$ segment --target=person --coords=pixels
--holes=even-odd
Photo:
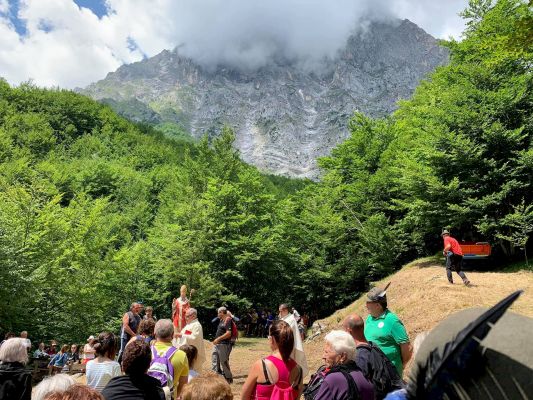
[[[76,362],[79,362],[78,346],[75,344],[70,345],[70,350],[71,351],[67,352],[67,360],[62,370],[62,372],[68,372],[69,368]]]
[[[58,374],[53,376],[46,378],[37,385],[33,391],[32,400],[44,400],[50,394],[54,392],[63,392],[76,383],[74,379],[70,376],[66,374]]]
[[[187,285],[182,285],[180,289],[180,297],[179,297],[173,301],[172,314],[172,318],[175,329],[175,333],[179,333],[183,328],[186,324],[185,316],[187,311],[190,307],[189,299],[187,297]]]
[[[303,348],[303,344],[297,322],[293,315],[289,312],[289,308],[287,304],[281,304],[279,307],[279,315],[280,319],[288,323],[292,330],[294,335],[294,347],[291,356],[300,366],[302,368],[303,376],[304,377],[306,376],[309,370],[308,369],[306,356]]]
[[[49,375],[56,374],[54,373],[61,372],[66,365],[68,357],[69,346],[66,344],[61,347],[60,352],[56,353],[51,359],[48,365],[49,371]]]
[[[168,382],[168,386],[162,388],[169,394],[173,392],[174,398],[178,398],[185,384],[187,383],[189,370],[186,354],[172,345],[172,341],[174,333],[174,329],[173,322],[169,319],[159,319],[155,326],[155,334],[156,340],[151,348],[153,361],[156,357],[164,357],[169,359],[173,368],[173,374]],[[152,375],[153,362],[147,374]]]
[[[95,358],[95,352],[94,345],[96,342],[95,337],[91,334],[87,340],[87,344],[84,345],[83,352],[82,364],[87,364],[87,363]]]
[[[516,291],[491,308],[471,308],[460,311],[449,316],[432,329],[422,342],[414,360],[410,373],[407,391],[389,394],[386,399],[417,399],[421,398],[436,399],[444,398],[449,399],[470,400],[487,399],[496,400],[533,398],[533,341],[531,335],[533,331],[533,319],[508,311],[508,307],[515,301],[521,291]],[[456,351],[450,352],[451,347]]]
[[[212,372],[201,375],[192,380],[190,384],[186,385],[182,395],[182,400],[233,400],[233,395],[230,385],[221,376]]]
[[[125,347],[131,338],[135,336],[139,325],[141,321],[140,313],[142,310],[142,304],[135,302],[130,305],[130,310],[123,315],[122,322],[120,348],[118,360],[119,364],[121,362],[122,354]]]
[[[229,360],[232,347],[231,341],[232,331],[232,320],[229,316],[226,307],[218,307],[217,314],[219,321],[215,337],[213,341],[212,364],[212,371],[224,376],[227,382],[231,384],[233,381],[233,376],[230,367]]]
[[[115,377],[111,379],[101,393],[106,400],[165,400],[165,394],[163,389],[159,380],[148,375],[147,372],[150,366],[152,356],[151,352],[150,345],[142,340],[135,340],[127,345],[124,351],[122,362],[122,368],[125,375]]]
[[[140,323],[137,331],[137,335],[131,338],[128,344],[136,340],[140,340],[144,341],[149,344],[153,343],[155,339],[154,332],[156,322],[152,319],[143,319]]]
[[[180,350],[184,351],[187,357],[189,367],[188,382],[189,383],[194,377],[198,376],[198,372],[194,369],[194,365],[197,358],[198,352],[195,346],[193,345],[184,344],[179,347]]]
[[[154,323],[158,320],[157,319],[153,314],[153,307],[149,306],[145,308],[145,315],[143,316],[143,320],[147,320],[151,319],[155,322]]]
[[[55,340],[51,340],[50,343],[50,345],[47,350],[48,355],[51,357],[57,354],[57,343]]]
[[[116,353],[116,338],[114,334],[110,332],[103,332],[99,334],[94,346],[96,357],[86,364],[86,371],[87,385],[100,393],[113,377],[121,375],[121,368],[119,363],[114,360]]]
[[[100,393],[86,385],[80,384],[74,384],[69,387],[64,391],[56,391],[51,393],[46,396],[44,400],[105,400]]]
[[[45,359],[49,358],[49,355],[46,353],[45,348],[45,344],[46,343],[42,342],[40,343],[39,343],[38,347],[34,352],[33,354],[33,358]]]
[[[28,354],[25,340],[22,338],[12,338],[5,341],[0,348],[0,399],[21,400],[30,400],[32,389],[32,378],[31,371],[26,369],[25,366],[28,362]]]
[[[397,390],[403,389],[405,386],[395,367],[383,352],[375,345],[367,340],[364,334],[364,322],[361,316],[354,313],[347,316],[343,321],[342,325],[344,330],[351,335],[355,342],[356,346],[356,356],[355,361],[357,365],[361,370],[366,378],[374,385],[374,389],[377,400],[383,399],[388,393]]]
[[[461,247],[456,239],[450,236],[449,230],[443,230],[441,234],[444,244],[443,254],[446,258],[446,268],[447,278],[450,284],[453,284],[452,270],[456,272],[461,278],[465,286],[469,286],[470,282],[462,270],[463,253]]]
[[[267,310],[267,315],[265,323],[265,333],[268,334],[270,327],[274,321],[274,314],[271,310]]]
[[[181,345],[186,344],[194,346],[197,350],[197,356],[193,365],[192,368],[197,371],[201,371],[206,358],[203,333],[203,329],[197,317],[197,310],[191,307],[186,313],[185,317],[187,323],[180,333],[176,334],[173,343],[175,347],[179,347]]]
[[[3,339],[1,343],[0,344],[0,348],[3,344],[3,343],[12,338],[14,338],[16,337],[15,333],[11,332],[7,332],[4,337],[4,341]]]
[[[241,400],[260,399],[270,399],[275,386],[285,388],[292,387],[292,398],[296,399],[300,396],[303,387],[302,378],[302,369],[291,356],[294,345],[294,334],[290,326],[285,321],[277,320],[270,326],[268,339],[272,353],[269,357],[258,360],[253,364],[241,392]]]
[[[29,351],[31,348],[31,342],[29,338],[28,340],[28,332],[26,331],[22,331],[20,334],[20,338],[24,339],[26,347]]]
[[[376,287],[368,292],[366,306],[369,312],[369,314],[365,322],[364,333],[366,339],[374,343],[378,346],[394,365],[400,377],[402,377],[404,367],[412,356],[412,349],[406,329],[400,319],[392,312],[388,308],[386,293],[390,283],[384,288]]]
[[[325,376],[314,399],[317,400],[347,400],[351,399],[374,400],[374,395],[373,386],[365,377],[354,361],[356,353],[356,345],[354,340],[346,331],[334,330],[326,334],[323,356],[326,369]]]

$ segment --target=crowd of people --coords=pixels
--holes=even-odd
[[[477,390],[472,380],[484,376],[486,357],[497,359],[500,344],[486,346],[492,350],[476,350],[493,325],[498,335],[497,322],[521,292],[514,293],[474,321],[462,322],[462,331],[454,325],[456,334],[443,346],[438,327],[431,334],[419,335],[413,346],[402,322],[388,307],[387,293],[389,286],[375,287],[367,295],[366,306],[369,314],[365,319],[357,314],[349,314],[342,322],[340,328],[325,334],[322,358],[325,363],[303,384],[309,372],[298,321],[300,315],[286,304],[279,305],[277,317],[269,325],[267,335],[271,355],[255,360],[242,387],[241,400],[290,399],[321,400],[443,398],[482,398],[472,394]],[[39,344],[32,356],[49,360],[50,376],[33,388],[31,371],[24,367],[28,362],[31,345],[25,332],[18,337],[9,336],[0,344],[0,399],[19,399],[54,400],[58,399],[153,400],[188,399],[192,400],[233,399],[230,384],[234,381],[229,359],[237,336],[236,318],[225,306],[217,309],[218,326],[213,343],[210,374],[203,371],[206,358],[203,329],[197,314],[186,295],[187,287],[182,287],[180,298],[174,300],[172,319],[156,319],[150,308],[141,316],[143,305],[134,302],[123,317],[120,335],[105,332],[89,337],[80,356],[77,345],[65,345],[55,352],[56,343]],[[516,335],[525,347],[514,354],[507,349],[503,355],[515,357],[508,391],[528,395],[533,394],[531,367],[533,362],[530,332],[533,324],[531,319],[514,315],[506,316],[506,324],[513,327],[522,326],[523,335]],[[453,345],[455,340],[468,341],[475,331],[475,340],[465,347],[455,344],[458,349],[454,357],[462,357],[450,372],[449,359],[434,356],[435,349]],[[408,384],[402,379],[405,366],[423,343],[431,343],[413,369],[417,376]],[[86,384],[78,384],[64,369],[71,362],[85,363]],[[471,368],[470,359],[474,357],[477,370],[476,377],[464,368]],[[434,371],[446,370],[446,377],[443,381]],[[503,371],[507,367],[490,365]],[[487,320],[492,324],[488,329],[484,325]],[[478,331],[473,329],[477,325],[484,327]],[[468,349],[469,357],[463,356]]]

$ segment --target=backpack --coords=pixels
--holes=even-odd
[[[303,396],[305,400],[313,400],[318,392],[321,385],[326,375],[326,368],[323,364],[317,371],[317,372],[311,375],[309,382],[305,387],[303,391]]]
[[[384,399],[388,393],[396,390],[405,388],[405,386],[395,367],[385,354],[384,354],[380,348],[373,343],[369,342],[370,346],[364,346],[369,348],[369,362],[372,368],[367,378],[374,386],[376,399]]]
[[[235,320],[231,319],[231,336],[230,340],[232,344],[235,344],[238,338],[238,331],[237,326],[234,321]]]
[[[354,368],[359,370],[355,363],[351,363],[346,365],[336,366],[331,369],[327,369],[324,365],[319,368],[316,373],[312,375],[307,385],[304,389],[303,394],[305,400],[314,400],[326,376],[330,373],[338,372],[342,373],[348,384],[348,398],[352,400],[360,399],[360,396],[357,383],[355,380],[360,378],[353,378],[350,373]],[[364,379],[362,375],[361,378]]]
[[[174,368],[170,360],[177,350],[177,347],[172,346],[168,349],[164,355],[159,355],[155,347],[156,346],[151,346],[152,354],[152,359],[147,374],[157,379],[161,382],[161,386],[163,387],[167,386],[172,389],[173,385],[174,372]]]

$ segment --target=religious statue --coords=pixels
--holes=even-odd
[[[187,297],[187,285],[182,285],[180,289],[180,297],[173,300],[172,309],[172,318],[175,329],[175,332],[180,332],[184,328],[186,324],[185,317],[187,310],[191,307],[189,299]]]

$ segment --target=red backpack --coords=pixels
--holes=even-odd
[[[231,319],[231,324],[232,322],[231,329],[231,336],[230,340],[232,344],[234,344],[238,338],[238,331],[237,326],[234,321],[235,320]]]

